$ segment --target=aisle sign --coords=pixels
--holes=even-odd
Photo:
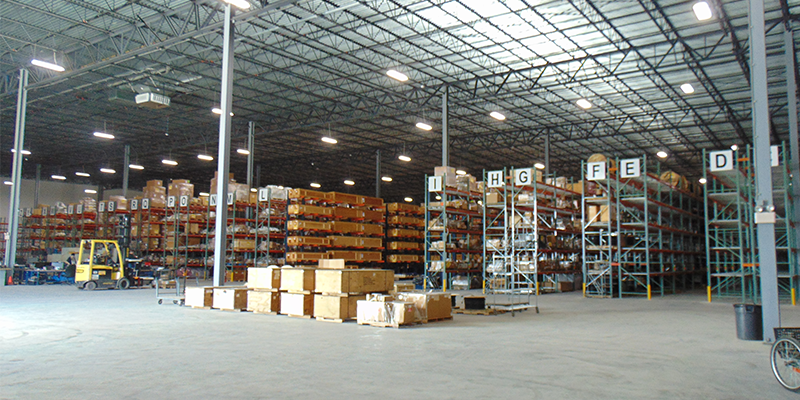
[[[84,207],[83,204],[78,204],[76,207],[76,214],[82,214],[83,212]]]
[[[526,186],[533,185],[533,177],[535,176],[532,168],[527,168],[523,169],[514,169],[514,184],[517,186]]]
[[[258,194],[258,201],[261,202],[265,202],[269,200],[269,189],[267,188],[260,188]]]
[[[227,204],[229,205],[233,205],[234,203],[234,193],[228,193],[227,200]]]
[[[51,216],[55,216],[56,214],[56,207],[54,206],[52,207],[50,207],[50,214]]]
[[[67,209],[67,214],[71,215],[74,214],[74,205],[70,204]]]
[[[42,216],[48,216],[48,211],[50,210],[46,207],[43,207],[42,210]]]
[[[606,179],[606,161],[600,162],[591,162],[587,163],[587,170],[586,172],[587,180],[591,181],[596,180],[601,180]]]
[[[32,214],[32,209],[30,208],[25,208],[25,212],[24,214],[26,217],[30,217]]]
[[[148,210],[150,207],[150,199],[146,198],[143,198],[141,202],[141,206],[142,210]]]
[[[209,202],[210,206],[216,206],[217,204],[217,196],[216,194],[212,194],[208,197],[210,197]]]
[[[180,207],[187,207],[189,203],[189,196],[187,195],[182,195],[181,197],[180,195],[179,203]]]
[[[101,201],[98,206],[98,212],[103,212],[105,211],[105,207],[106,203],[103,201]]]
[[[502,187],[504,183],[504,170],[499,170],[497,171],[491,171],[487,172],[487,178],[486,187],[493,188]]]
[[[175,207],[176,200],[175,196],[168,196],[167,201],[167,207],[170,208]]]
[[[620,178],[635,178],[640,176],[641,172],[640,159],[636,158],[634,159],[630,159],[620,160]]]
[[[731,150],[722,150],[722,151],[709,152],[709,161],[710,171],[727,171],[733,169],[734,160],[733,151]]]
[[[114,201],[109,201],[108,204],[108,211],[110,212],[114,212],[116,209],[116,202]]]
[[[428,179],[428,192],[437,192],[442,191],[443,187],[443,177],[441,176],[429,176]]]
[[[770,147],[771,153],[771,166],[774,167],[779,166],[780,162],[780,157],[779,146],[775,145],[774,145]]]
[[[133,212],[134,211],[138,210],[139,204],[139,200],[137,199],[132,199],[130,202],[130,208]]]

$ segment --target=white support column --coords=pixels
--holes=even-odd
[[[787,105],[789,127],[790,173],[792,176],[792,183],[793,191],[792,196],[794,212],[793,218],[795,222],[800,222],[800,143],[798,137],[797,93],[796,78],[795,80],[796,69],[795,50],[793,42],[793,31],[790,20],[785,24],[784,41],[784,45],[786,69]],[[795,234],[795,247],[800,249],[800,234]]]
[[[550,137],[549,130],[546,134],[545,139],[544,159],[545,169],[545,177],[549,177],[550,169]]]
[[[8,225],[9,235],[6,242],[5,263],[6,267],[10,268],[12,276],[16,257],[16,253],[19,219],[19,202],[22,166],[24,157],[22,153],[24,146],[27,93],[27,87],[29,72],[25,69],[20,69],[20,76],[17,103],[14,146],[12,176],[12,186],[10,192],[8,219]],[[6,280],[5,273],[2,274],[1,285],[6,285]]]
[[[222,286],[224,282],[224,274],[226,270],[227,206],[228,183],[231,131],[231,120],[232,98],[234,29],[232,21],[232,6],[226,2],[223,26],[224,34],[221,85],[221,96],[220,105],[221,111],[219,133],[218,174],[216,193],[217,197],[214,248],[214,267],[213,286]]]
[[[442,99],[442,166],[449,166],[449,148],[448,125],[448,107],[449,87],[445,86],[444,93]]]
[[[126,144],[124,147],[124,158],[123,173],[122,196],[127,198],[127,193],[129,185],[129,175],[130,153],[130,145]]]
[[[381,180],[381,154],[380,149],[376,150],[376,192],[375,197],[380,198]]]
[[[254,171],[254,145],[255,125],[255,121],[250,121],[248,125],[248,145],[247,149],[249,153],[247,157],[247,183],[248,187],[254,187],[253,175]]]
[[[756,217],[760,214],[764,215],[774,210],[772,191],[772,173],[770,147],[770,131],[766,57],[764,0],[749,0],[750,54],[752,94],[753,134],[756,187]],[[770,343],[775,341],[773,328],[780,326],[780,317],[778,295],[774,222],[760,223],[756,221],[758,260],[760,275],[764,341]]]

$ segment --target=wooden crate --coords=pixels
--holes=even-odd
[[[255,240],[251,239],[234,239],[232,242],[232,246],[234,250],[251,250],[255,249]]]
[[[281,281],[281,269],[278,267],[270,267],[266,268],[260,267],[253,267],[248,268],[247,287],[255,289],[279,289]]]
[[[343,294],[352,293],[356,294],[376,292],[387,292],[393,288],[394,280],[394,272],[391,270],[369,269],[335,270],[321,270],[316,270],[315,285],[314,291],[317,293],[332,294]]]
[[[392,263],[415,262],[413,263],[420,262],[420,255],[392,254],[387,257],[387,261]]]
[[[326,255],[328,259],[342,259],[346,261],[358,261],[358,256],[356,251],[342,250],[329,250]]]
[[[317,262],[318,260],[327,258],[326,253],[318,252],[286,252],[286,262]]]
[[[191,307],[200,308],[211,307],[213,304],[213,287],[185,287],[185,305]]]
[[[291,236],[287,238],[287,246],[297,246],[320,247],[329,247],[331,243],[328,238],[315,237],[297,236]]]
[[[242,268],[238,268],[233,270],[226,273],[226,280],[229,282],[245,282],[247,279],[247,271]]]
[[[424,226],[424,220],[420,218],[398,215],[393,215],[388,218],[388,223],[392,224],[401,225],[417,226],[421,227]]]
[[[413,282],[395,282],[394,286],[392,291],[390,291],[391,294],[395,294],[399,292],[410,292],[414,290],[415,290],[415,286]]]
[[[383,302],[362,300],[357,302],[357,323],[361,325],[368,325],[380,327],[391,327],[398,328],[405,325],[411,325],[417,322],[421,322],[420,316],[413,303],[393,301],[394,302]]]
[[[349,267],[345,263],[345,259],[325,259],[323,260],[319,260],[318,264],[318,268],[323,269],[345,269]]]
[[[369,207],[383,207],[384,205],[384,200],[381,198],[362,196],[359,203]]]
[[[280,289],[283,291],[304,293],[313,291],[315,286],[315,268],[307,267],[283,267],[281,270],[281,282]]]
[[[247,310],[252,312],[261,313],[278,313],[280,310],[280,293],[276,290],[255,289],[247,292]]]
[[[394,213],[398,212],[413,213],[422,213],[422,208],[419,206],[403,203],[389,203],[387,206],[388,211]]]
[[[305,189],[290,189],[288,192],[288,199],[315,199],[320,200],[326,198],[326,193],[318,191],[311,190]]]
[[[324,232],[331,231],[331,223],[327,222],[308,221],[302,220],[290,220],[287,224],[287,230],[292,231],[319,231]]]
[[[388,233],[388,237],[397,237],[401,238],[404,237],[417,238],[421,237],[422,231],[410,229],[405,229],[396,228],[392,229],[389,229]]]
[[[287,211],[289,215],[301,215],[320,216],[324,216],[328,217],[333,215],[333,209],[329,207],[323,207],[310,205],[292,204],[288,207]]]
[[[416,242],[390,242],[387,247],[391,250],[421,250],[422,248],[421,244]]]
[[[361,252],[357,252],[356,257],[357,261],[368,262],[373,262],[382,261],[382,252],[376,251],[363,251]]]
[[[280,314],[296,316],[305,316],[309,317],[313,315],[314,307],[314,295],[310,294],[280,292]]]
[[[364,220],[364,210],[357,209],[351,208],[337,207],[333,207],[333,217],[343,219],[360,220]]]
[[[327,200],[330,202],[340,204],[345,204],[356,205],[360,204],[361,196],[351,194],[336,192],[327,192]]]
[[[363,214],[363,218],[367,221],[379,222],[383,222],[385,219],[385,215],[383,211],[363,210],[362,209]]]
[[[329,223],[331,228],[334,232],[346,234],[351,233],[360,233],[362,224],[358,223],[351,222],[337,221],[333,221]]]
[[[378,249],[383,247],[383,239],[379,238],[364,238],[360,237],[358,240],[358,247],[369,248],[374,248]]]
[[[250,289],[243,287],[227,287],[223,288],[213,288],[213,295],[212,308],[227,310],[245,310],[247,307],[247,291]]]
[[[364,295],[334,296],[316,294],[314,297],[313,314],[317,319],[334,320],[339,322],[351,319],[355,319],[357,315],[357,300],[365,300],[366,296]]]
[[[383,225],[377,224],[360,224],[360,232],[361,232],[366,235],[382,235],[384,234],[384,230]]]
[[[357,237],[343,236],[329,236],[328,238],[330,242],[332,247],[340,248],[359,247],[361,238]]]

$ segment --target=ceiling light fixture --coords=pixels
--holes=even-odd
[[[435,198],[436,200],[440,200],[443,198],[439,195],[436,195]]]
[[[240,9],[241,9],[245,10],[250,8],[251,4],[248,2],[244,0],[223,0],[223,1],[232,5]]]
[[[321,184],[315,182],[311,182],[313,183],[310,183],[310,187],[316,188],[320,188],[321,186]]]
[[[708,3],[704,1],[699,2],[694,4],[692,8],[698,20],[702,21],[710,19],[713,15],[710,7]]]
[[[354,181],[347,179],[349,180],[344,180],[344,184],[350,186],[356,185]]]
[[[398,71],[391,69],[386,72],[388,76],[399,81],[404,82],[408,80],[408,76]]]
[[[211,156],[206,154],[198,154],[197,157],[198,159],[206,161],[212,161],[215,159]]]
[[[417,122],[416,125],[416,127],[423,130],[428,131],[432,130],[432,126],[426,123],[422,122]]]
[[[129,164],[129,168],[131,169],[138,170],[144,170],[144,167],[142,165],[134,164]]]
[[[389,176],[382,176],[381,180],[385,182],[392,182],[393,180],[393,178]]]
[[[408,202],[412,202],[413,200],[414,199],[410,197],[406,197],[405,196],[404,201]]]
[[[339,141],[331,137],[325,136],[324,135],[321,139],[323,142],[331,144],[337,144],[338,142]]]
[[[685,94],[691,94],[695,92],[694,88],[693,87],[690,83],[685,83],[681,85],[680,88]]]
[[[162,159],[162,164],[173,166],[177,166],[178,164],[178,162],[174,160],[168,159]]]
[[[398,159],[405,162],[410,162],[411,160],[411,158],[409,156],[405,155],[400,155],[399,154]]]
[[[731,150],[736,151],[739,149],[738,145],[734,144],[730,146]],[[24,155],[24,152],[23,153]]]
[[[257,188],[252,188],[251,187],[250,192],[256,193],[258,190]]]
[[[592,107],[592,103],[587,100],[582,98],[582,99],[577,100],[576,103],[578,106],[584,109],[589,109]]]
[[[51,178],[57,180],[66,180],[66,177],[61,175],[51,175]]]
[[[541,170],[546,168],[546,166],[542,163],[541,163],[538,162],[534,164],[534,167]]]
[[[701,184],[705,184],[707,183],[707,179],[705,178],[701,178],[697,181]]]
[[[89,177],[92,176],[88,173],[82,172],[75,172],[76,177],[77,176],[85,177]]]
[[[465,175],[468,173],[464,170],[458,169],[457,171],[456,169],[456,174],[459,175]]]
[[[201,197],[209,197],[209,193],[204,192],[200,192],[199,195]]]
[[[84,193],[91,194],[96,194],[97,192],[96,190],[92,189],[86,189],[85,188]]]
[[[212,113],[219,115],[222,115],[222,111],[221,108],[215,107],[213,108],[212,109]],[[230,116],[234,116],[234,114],[233,112],[229,112]]]
[[[664,151],[659,151],[656,153],[657,157],[664,159],[663,158],[668,158],[668,153],[667,153]]]
[[[246,149],[239,148],[238,150],[237,148],[237,153],[243,155],[249,155],[250,153],[250,151]]]
[[[491,117],[497,120],[502,121],[506,119],[506,116],[501,113],[496,111],[492,111],[490,114]]]
[[[3,183],[6,185],[11,186],[14,184],[10,181],[4,181]]]
[[[59,65],[36,59],[32,59],[30,64],[44,68],[55,71],[60,72],[64,72],[65,68]]]
[[[24,155],[29,155],[32,153],[28,150],[22,150],[21,154]],[[14,153],[17,151],[15,149],[11,149],[11,152]]]
[[[114,139],[115,137],[114,135],[97,131],[99,132],[95,132],[92,134],[96,137],[106,139]]]
[[[113,169],[109,168],[100,168],[100,172],[110,174],[114,174],[117,172]]]

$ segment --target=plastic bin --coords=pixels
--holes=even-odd
[[[736,324],[737,338],[741,340],[763,340],[762,315],[762,308],[760,305],[748,304],[734,304],[736,316]]]

